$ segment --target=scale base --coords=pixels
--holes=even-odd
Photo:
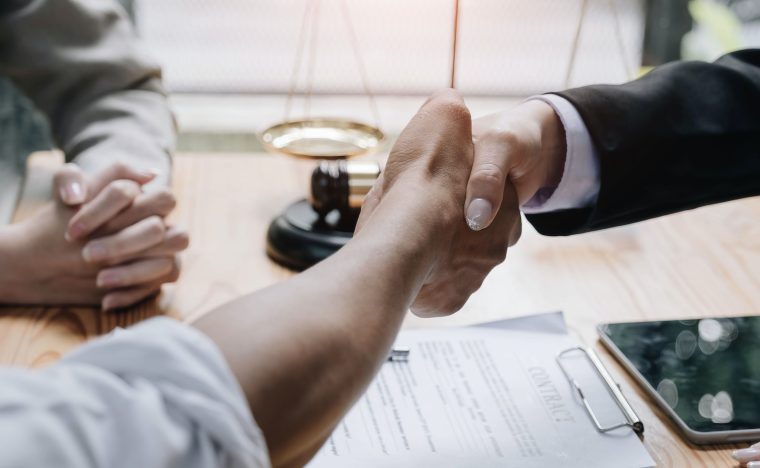
[[[306,200],[301,200],[292,204],[280,215],[273,220],[269,227],[267,234],[267,255],[275,262],[287,268],[298,271],[304,270],[333,254],[342,247],[352,238],[358,216],[359,210],[353,210],[342,213],[335,210],[329,213],[324,218],[319,215]]]

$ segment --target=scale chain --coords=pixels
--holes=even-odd
[[[310,36],[309,41],[308,61],[306,73],[304,108],[305,117],[309,118],[311,111],[311,100],[313,92],[314,78],[317,59],[317,46],[319,38],[320,10],[321,0],[307,0],[298,37],[298,42],[285,111],[285,121],[289,121],[304,59],[307,37]],[[343,20],[349,36],[349,40],[362,84],[363,90],[369,101],[370,110],[375,121],[375,126],[380,128],[380,116],[376,98],[369,84],[369,79],[359,46],[357,37],[348,6],[345,0],[338,0]]]

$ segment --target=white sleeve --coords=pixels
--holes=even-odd
[[[140,468],[178,467],[189,468],[234,467],[269,467],[269,459],[263,435],[252,418],[244,395],[221,354],[209,339],[194,329],[168,318],[155,318],[133,327],[93,341],[65,356],[53,366],[37,371],[13,368],[0,368],[0,467],[28,466]]]
[[[566,146],[567,150],[563,175],[559,184],[556,188],[552,187],[543,188],[530,200],[522,206],[523,212],[530,214],[550,212],[559,210],[586,207],[594,203],[598,194],[600,185],[599,164],[599,158],[586,126],[577,110],[569,101],[557,95],[548,94],[530,97],[529,100],[539,100],[547,103],[554,109],[564,127],[566,138]]]

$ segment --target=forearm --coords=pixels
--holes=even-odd
[[[195,325],[219,345],[246,393],[252,412],[264,433],[275,465],[283,465],[305,457],[320,443],[363,391],[384,359],[408,308],[430,267],[430,240],[418,231],[426,224],[413,217],[401,219],[388,213],[375,213],[372,224],[367,226],[344,248],[327,260],[291,280],[226,305],[203,318]]]
[[[747,50],[728,55],[714,63],[684,62],[665,65],[635,81],[621,85],[590,86],[557,93],[572,102],[582,116],[599,155],[601,185],[596,203],[588,208],[529,216],[529,220],[543,233],[564,235],[616,226],[707,204],[760,194],[760,50]]]
[[[7,302],[10,291],[10,279],[12,274],[11,257],[12,247],[11,247],[9,235],[10,235],[9,229],[6,225],[0,228],[0,303]]]
[[[148,187],[169,185],[171,172],[171,154],[175,146],[175,133],[173,119],[166,100],[157,78],[151,78],[134,89],[117,90],[92,102],[87,106],[77,110],[70,118],[72,131],[60,142],[68,160],[74,162],[90,174],[97,174],[116,162],[120,162],[139,170],[155,170],[157,177]]]
[[[0,455],[0,466],[54,466],[58,468],[108,467],[117,468],[177,466],[183,468],[236,467],[269,467],[264,439],[251,417],[241,393],[222,356],[211,342],[195,330],[162,316],[95,339],[65,355],[53,365],[39,370],[0,367],[0,440],[4,441]],[[30,439],[44,441],[44,451],[39,445],[29,444]]]
[[[21,273],[18,269],[18,263],[19,235],[17,225],[9,225],[5,226],[0,226],[0,303],[13,303],[18,302],[20,290],[23,286],[23,278],[21,278]]]
[[[56,144],[64,151],[69,160],[75,160],[89,171],[95,172],[116,161],[126,162],[142,169],[156,168],[162,173],[156,182],[168,184],[169,154],[174,144],[174,125],[160,81],[161,72],[157,64],[148,57],[123,10],[116,2],[82,2],[71,0],[19,0],[0,13],[0,43],[7,44],[0,52],[0,72],[11,79],[49,119]]]

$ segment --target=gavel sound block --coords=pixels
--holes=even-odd
[[[352,238],[361,207],[365,197],[380,174],[380,168],[377,163],[357,162],[343,161],[322,161],[312,174],[310,198],[301,200],[292,204],[270,224],[267,235],[267,255],[276,262],[290,269],[301,271],[321,261],[344,246]]]

